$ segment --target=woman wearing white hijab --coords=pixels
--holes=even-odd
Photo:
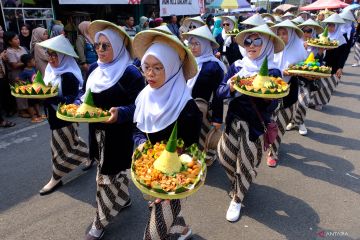
[[[284,75],[283,79],[290,84],[290,91],[289,95],[283,98],[282,105],[279,110],[274,116],[279,126],[278,136],[277,141],[273,144],[273,148],[269,152],[267,159],[267,165],[271,167],[276,167],[278,159],[279,146],[280,146],[282,138],[285,133],[284,130],[290,122],[288,121],[293,118],[293,116],[299,97],[299,77],[290,77],[285,70],[289,67],[290,64],[295,64],[305,60],[308,56],[307,52],[304,48],[302,39],[303,33],[294,23],[289,20],[284,21],[275,25],[271,29],[285,42],[285,47],[282,52],[275,54],[274,59],[275,62]],[[305,125],[299,126],[300,131],[306,131]]]
[[[258,74],[261,66],[266,57],[268,61],[269,75],[280,77],[281,73],[273,61],[274,53],[280,52],[284,47],[284,43],[265,24],[254,28],[243,31],[236,36],[237,43],[246,49],[246,54],[243,59],[235,62],[230,68],[217,91],[218,97],[222,99],[231,98],[226,118],[226,124],[225,131],[220,139],[218,146],[219,161],[223,166],[232,184],[230,195],[232,198],[226,216],[227,220],[233,222],[238,220],[240,215],[241,204],[252,182],[256,175],[256,169],[259,165],[264,154],[263,139],[264,127],[256,112],[256,108],[266,124],[271,121],[271,117],[278,105],[278,100],[267,100],[238,94],[234,88],[233,78],[238,76],[241,77],[249,77]]]
[[[48,99],[44,102],[45,109],[47,113],[49,125],[52,131],[51,138],[51,144],[53,168],[51,180],[40,191],[40,195],[45,195],[50,193],[62,185],[61,178],[74,169],[82,163],[88,161],[88,149],[86,143],[79,137],[75,124],[61,120],[56,117],[56,111],[59,103],[63,103],[70,104],[74,102],[83,83],[81,72],[74,58],[77,56],[68,40],[62,35],[42,42],[38,45],[47,49],[48,60],[48,64],[45,70],[44,81],[46,85],[50,83],[54,86],[58,85],[59,91],[59,96]]]
[[[216,39],[217,43],[221,46],[218,49],[217,57],[218,56],[224,56],[229,64],[230,65],[234,63],[237,60],[242,58],[238,45],[235,40],[233,36],[227,35],[226,32],[233,31],[231,30],[237,29],[237,19],[233,16],[222,16],[222,22],[223,28],[222,33],[217,36]]]
[[[148,84],[139,95],[136,100],[136,108],[134,116],[134,121],[137,127],[134,137],[135,145],[140,146],[147,140],[153,143],[160,142],[169,138],[176,122],[178,129],[178,137],[184,140],[185,146],[189,146],[198,142],[201,127],[202,115],[195,102],[191,97],[191,93],[185,82],[196,74],[196,64],[194,59],[188,49],[174,36],[151,30],[141,32],[134,37],[134,47],[137,57],[141,59],[142,69]],[[186,225],[181,213],[181,205],[180,200],[166,200],[156,199],[150,206],[150,217],[144,235],[144,240],[161,239],[188,239],[192,233],[191,229]]]
[[[202,132],[199,141],[201,148],[206,150],[206,162],[209,167],[215,160],[216,158],[216,148],[212,149],[210,145],[217,145],[220,133],[220,128],[223,121],[223,104],[222,100],[218,99],[216,95],[216,91],[224,77],[224,74],[227,70],[225,65],[213,55],[213,49],[217,49],[219,46],[207,26],[204,26],[184,34],[184,37],[188,40],[190,49],[195,57],[198,67],[198,71],[197,75],[188,81],[187,84],[192,94],[192,97],[196,102],[203,115]]]
[[[112,116],[106,123],[95,123],[89,124],[89,129],[90,139],[95,137],[95,143],[90,144],[90,152],[98,151],[98,156],[95,156],[98,165],[96,181],[97,185],[97,191],[96,196],[97,208],[96,215],[91,228],[85,238],[87,240],[92,240],[99,239],[103,236],[105,228],[114,217],[124,208],[130,206],[131,202],[129,195],[128,188],[129,180],[126,174],[126,170],[130,167],[133,148],[132,131],[133,133],[133,125],[132,121],[135,108],[135,99],[145,84],[142,74],[132,63],[131,52],[132,45],[130,37],[119,27],[107,21],[98,20],[91,23],[89,27],[89,32],[90,36],[94,41],[94,45],[99,58],[96,64],[90,67],[90,73],[86,83],[86,90],[91,90],[93,96],[94,104],[103,109],[110,109]]]
[[[335,89],[338,84],[339,80],[342,76],[342,70],[345,64],[347,57],[347,47],[346,40],[341,30],[341,25],[345,23],[343,19],[336,13],[334,13],[323,21],[328,28],[328,35],[331,40],[335,40],[339,42],[339,47],[334,49],[330,49],[326,50],[324,54],[321,55],[322,60],[323,58],[324,65],[328,66],[332,68],[331,77],[327,78],[321,78],[321,84],[322,86],[320,90],[311,94],[311,100],[310,105],[315,107],[315,109],[319,110],[330,101],[331,96]]]

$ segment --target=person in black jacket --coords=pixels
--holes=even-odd
[[[222,18],[222,22],[223,28],[222,33],[217,36],[216,39],[217,43],[221,46],[218,48],[217,57],[221,56],[225,57],[229,65],[233,64],[236,60],[242,59],[242,56],[240,52],[238,44],[235,41],[234,36],[228,35],[226,33],[235,29],[237,29],[237,21],[235,17],[233,16],[223,16]]]
[[[134,44],[138,57],[142,59],[142,69],[145,75],[148,84],[139,95],[135,102],[136,106],[134,117],[134,121],[137,127],[134,136],[135,145],[141,149],[145,141],[149,140],[154,144],[168,139],[176,122],[178,127],[178,137],[183,139],[185,146],[190,146],[198,141],[200,134],[202,115],[191,95],[191,94],[185,82],[196,74],[196,64],[191,54],[178,39],[173,36],[163,33],[150,30],[137,35],[134,40]],[[151,207],[149,220],[145,230],[144,237],[145,240],[157,239],[188,239],[192,233],[191,229],[186,225],[184,219],[181,215],[181,203],[180,199],[163,201],[157,198],[150,206]],[[157,42],[153,44],[155,37]],[[184,56],[182,61],[179,57]]]
[[[184,37],[189,41],[188,45],[194,56],[198,65],[198,74],[187,82],[187,84],[191,91],[193,97],[197,103],[199,108],[203,114],[202,133],[199,140],[199,143],[202,149],[206,150],[206,162],[209,167],[216,159],[216,149],[210,149],[208,145],[210,140],[214,141],[218,141],[218,137],[215,139],[209,139],[213,136],[220,136],[220,130],[223,120],[223,102],[217,97],[216,92],[224,76],[224,74],[227,70],[225,65],[213,55],[213,49],[217,49],[219,46],[206,25],[184,34]],[[219,134],[214,135],[214,131],[219,131]],[[216,128],[213,131],[212,128]]]
[[[139,92],[144,88],[145,82],[141,73],[133,64],[131,53],[132,48],[130,36],[118,26],[106,21],[98,20],[91,23],[89,27],[89,35],[94,41],[94,46],[99,58],[95,66],[91,66],[92,71],[87,80],[85,89],[92,92],[94,102],[95,106],[105,109],[109,109],[112,115],[106,123],[94,123],[90,124],[90,135],[96,139],[90,138],[94,142],[90,144],[90,152],[94,152],[92,148],[99,153],[96,159],[98,165],[96,181],[97,185],[97,191],[96,196],[97,208],[96,215],[91,228],[85,237],[86,240],[93,240],[100,239],[103,235],[106,227],[109,223],[122,209],[131,205],[128,188],[129,180],[126,174],[126,170],[130,168],[133,149],[133,116],[135,108],[135,100]]]
[[[74,58],[77,56],[68,40],[62,34],[51,39],[41,42],[40,46],[47,48],[48,64],[45,70],[44,81],[46,85],[50,84],[53,86],[57,85],[59,89],[59,95],[45,100],[44,104],[48,119],[49,124],[52,131],[51,140],[51,144],[53,167],[52,179],[40,191],[40,195],[48,194],[52,192],[62,184],[61,178],[77,167],[82,163],[88,161],[88,148],[85,142],[79,137],[76,125],[70,122],[61,120],[56,117],[57,106],[61,103],[70,104],[74,102],[83,83],[81,72]]]

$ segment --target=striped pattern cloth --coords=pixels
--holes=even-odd
[[[292,120],[290,121],[293,123],[297,125],[305,124],[304,123],[306,116],[306,114],[310,100],[310,93],[308,87],[301,85],[299,87],[299,92],[298,99],[297,103],[295,107],[295,112]]]
[[[339,79],[334,75],[330,76],[332,77],[326,78],[321,78],[321,87],[319,91],[313,92],[311,92],[310,96],[311,102],[310,100],[309,106],[311,106],[326,105],[330,100],[331,96],[335,90],[339,82]]]
[[[359,64],[360,64],[360,43],[358,42],[356,42],[355,45],[355,53],[354,58],[356,63]]]
[[[287,108],[280,107],[279,111],[274,112],[273,118],[276,122],[278,126],[278,135],[275,141],[272,145],[268,153],[268,155],[272,155],[276,158],[278,157],[279,149],[280,146],[284,135],[286,131],[286,127],[290,122],[293,117],[294,113],[295,106],[297,105],[297,101],[296,103]]]
[[[165,240],[178,239],[187,227],[184,219],[181,212],[181,200],[165,200],[161,202],[153,205],[150,209],[151,212],[145,231],[143,240]]]
[[[127,203],[130,199],[128,190],[129,180],[125,172],[121,172],[115,175],[104,175],[100,174],[101,167],[103,163],[104,159],[104,150],[105,131],[97,130],[95,133],[99,149],[99,159],[96,178],[97,186],[96,198],[97,208],[96,215],[93,224],[98,230],[105,228],[118,213],[125,207]]]
[[[58,129],[52,131],[51,143],[51,147],[53,167],[53,178],[56,180],[60,180],[64,176],[70,172],[82,163],[88,160],[89,154],[88,148],[86,144],[79,136],[74,124]]]
[[[237,198],[242,202],[251,184],[257,175],[256,169],[260,164],[264,154],[263,145],[263,136],[260,136],[255,142],[249,141],[249,125],[244,121],[236,119],[231,123],[231,128],[228,134],[224,132],[221,137],[218,145],[219,163],[223,166],[232,186],[229,195],[233,198]]]

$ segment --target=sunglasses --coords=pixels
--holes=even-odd
[[[312,33],[313,30],[311,29],[303,29],[303,32],[306,33]]]
[[[188,27],[190,28],[188,29],[196,29],[196,26],[192,25]]]
[[[57,53],[52,51],[46,51],[46,56],[49,58],[53,58],[53,59],[58,57]]]
[[[249,38],[248,38],[244,40],[244,46],[247,47],[251,46],[252,44],[256,47],[258,47],[262,45],[263,43],[262,39],[261,38],[257,38],[253,40]]]
[[[100,50],[100,48],[104,51],[108,51],[106,50],[111,49],[111,44],[109,43],[94,43],[94,47],[96,50]]]
[[[226,26],[230,26],[230,24],[228,23],[224,23],[221,25]]]

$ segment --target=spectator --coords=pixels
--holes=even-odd
[[[148,30],[149,28],[149,19],[147,17],[143,16],[140,19],[139,25],[138,25],[134,28],[136,28],[136,33],[140,32],[144,30]]]
[[[20,57],[21,61],[24,65],[25,66],[23,70],[19,75],[17,79],[17,80],[22,82],[24,83],[28,82],[32,82],[36,74],[35,64],[35,60],[32,56],[31,54],[25,54]],[[28,111],[31,117],[31,122],[34,123],[38,123],[43,121],[43,119],[40,113],[39,100],[33,99],[28,99],[28,104],[29,106]]]
[[[134,17],[130,16],[128,16],[126,20],[126,23],[124,27],[125,30],[130,37],[134,37],[136,34],[136,28],[134,26]]]
[[[162,25],[163,21],[163,18],[157,18],[153,21],[155,22],[155,27],[157,27],[161,25]]]
[[[11,116],[10,111],[11,113],[11,104],[9,104],[9,100],[12,98],[10,94],[10,90],[7,78],[6,77],[6,71],[4,63],[4,61],[6,57],[6,51],[2,51],[0,54],[0,127],[11,127],[15,125],[14,123],[5,120],[1,117],[4,109],[7,113],[7,115]]]
[[[177,16],[175,15],[171,15],[170,18],[170,24],[169,22],[168,27],[173,34],[179,38],[180,37],[178,24],[177,23]]]
[[[78,36],[76,40],[76,50],[79,57],[80,64],[80,68],[82,72],[84,80],[89,69],[89,65],[90,65],[98,60],[97,54],[95,50],[93,45],[94,43],[92,39],[90,37],[88,32],[88,28],[91,22],[87,21],[83,21],[78,25],[79,32]]]
[[[45,49],[36,44],[48,39],[49,37],[48,33],[46,29],[41,27],[40,27],[33,29],[31,44],[30,49],[31,55],[32,53],[35,59],[36,69],[40,71],[44,77],[44,75],[46,66],[47,66],[48,62],[48,57],[47,57]]]
[[[25,48],[21,46],[20,47],[20,42],[19,38],[17,34],[13,32],[5,32],[4,39],[5,42],[7,46],[7,52],[6,50],[8,69],[9,69],[9,73],[8,75],[10,84],[14,84],[18,76],[22,71],[24,67],[24,64],[20,61],[20,57],[24,54],[28,54]],[[17,98],[16,100],[18,111],[20,117],[29,118],[30,116],[27,112],[28,107],[28,103],[27,99]]]
[[[21,27],[19,36],[20,42],[20,46],[24,47],[28,52],[30,49],[31,35],[31,29],[30,25],[26,24],[23,24]]]
[[[53,23],[51,30],[50,37],[51,38],[55,37],[61,34],[65,35],[64,26],[61,22],[62,21],[54,20]]]
[[[3,38],[4,32],[1,25],[0,26],[0,53],[2,53],[4,49],[4,43]]]

